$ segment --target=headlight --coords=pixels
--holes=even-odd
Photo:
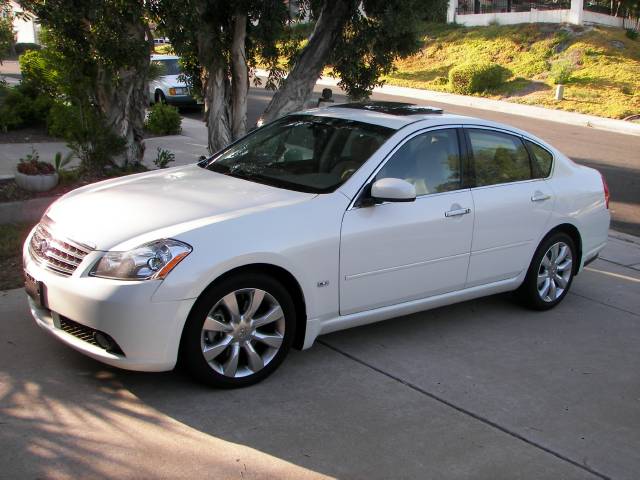
[[[184,258],[192,251],[191,246],[173,239],[162,239],[142,245],[132,250],[125,252],[106,252],[89,274],[98,277],[123,280],[142,280],[163,278]]]
[[[184,87],[172,87],[170,88],[169,89],[169,95],[175,96],[176,95],[187,95],[188,93],[188,88]]]

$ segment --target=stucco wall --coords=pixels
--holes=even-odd
[[[608,15],[584,10],[583,13],[583,24],[596,24],[623,28],[623,18]]]
[[[456,15],[455,18],[456,23],[467,26],[486,26],[493,22],[496,22],[502,25],[518,24],[525,23],[566,23],[570,21],[570,14],[571,10],[567,9],[563,10],[537,10],[533,9],[528,12],[514,12],[496,13],[476,14]]]

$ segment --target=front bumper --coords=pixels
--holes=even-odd
[[[28,298],[32,315],[38,325],[69,346],[95,359],[110,365],[130,370],[149,371],[170,371],[176,364],[182,328],[195,299],[164,302],[152,297],[162,281],[121,281],[89,277],[81,266],[94,263],[97,252],[88,255],[78,269],[70,276],[63,276],[48,270],[33,260],[25,247],[23,254],[24,269],[26,273],[45,286],[45,307],[38,305],[32,298]],[[96,341],[87,340],[92,331],[104,332],[115,341],[120,348],[110,352],[99,346]],[[62,328],[66,319],[89,328],[77,329]]]
[[[195,98],[190,95],[173,95],[165,94],[165,100],[167,104],[175,106],[195,106],[199,104]]]

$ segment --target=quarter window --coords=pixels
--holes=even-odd
[[[527,140],[525,142],[531,155],[533,175],[536,178],[544,178],[548,177],[551,171],[553,156],[547,149]]]
[[[531,178],[531,167],[528,153],[522,141],[514,136],[493,131],[470,129],[468,131],[473,159],[477,186],[484,186],[526,180]]]
[[[401,146],[378,173],[375,179],[390,178],[397,178],[406,180],[414,185],[418,196],[455,190],[461,188],[460,161],[457,133],[453,128],[428,132],[412,138]]]

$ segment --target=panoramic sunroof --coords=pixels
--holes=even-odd
[[[329,108],[343,108],[367,110],[388,114],[402,116],[421,114],[443,114],[443,109],[432,107],[400,102],[358,102],[356,103],[347,103],[330,106]]]

